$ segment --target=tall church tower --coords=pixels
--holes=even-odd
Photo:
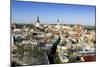
[[[61,28],[60,22],[58,17],[56,27],[58,30]]]
[[[35,26],[39,28],[40,27],[40,23],[39,16],[37,16],[37,18]]]
[[[40,23],[39,16],[37,16],[37,21],[36,22]]]
[[[57,21],[57,25],[59,25],[60,24],[59,19],[58,17]]]

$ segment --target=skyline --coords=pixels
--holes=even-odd
[[[47,24],[47,23],[56,24],[57,22],[58,17],[59,19],[61,24],[75,24],[90,25],[95,25],[96,22],[94,21],[96,21],[95,16],[96,7],[94,6],[81,5],[65,4],[49,3],[33,2],[22,2],[13,0],[12,5],[12,21],[16,22],[17,23],[35,23],[35,22],[37,18],[38,15],[40,18],[40,23]]]

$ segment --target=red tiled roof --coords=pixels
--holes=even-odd
[[[87,56],[83,56],[85,62],[96,61],[96,56],[93,56],[89,55]]]

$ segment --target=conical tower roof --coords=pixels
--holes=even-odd
[[[38,15],[37,17],[37,21],[36,22],[40,23],[40,20]]]

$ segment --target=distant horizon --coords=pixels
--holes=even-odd
[[[56,24],[57,22],[58,17],[59,19],[61,24],[77,24],[86,25],[90,25],[95,26],[96,20],[95,14],[96,12],[96,7],[94,6],[81,5],[65,4],[50,3],[34,2],[23,2],[12,0],[12,23],[15,23],[13,22],[20,24],[29,24],[33,23],[34,24],[36,22],[37,18],[38,15],[40,18],[41,25],[42,24]]]
[[[15,23],[13,24],[36,24],[34,23],[19,23],[14,22],[11,24]],[[76,25],[78,24],[72,24],[68,23],[64,24],[65,23],[59,23],[62,25]],[[54,25],[58,23],[51,23],[53,24],[49,23],[41,23],[40,21],[40,24],[44,24],[51,25],[55,24]],[[91,25],[85,24],[87,25],[81,24],[78,25],[86,26],[97,26],[95,25]]]

